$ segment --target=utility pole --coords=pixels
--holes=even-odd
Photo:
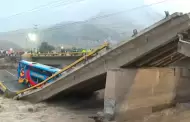
[[[35,34],[37,39],[36,42],[36,47],[35,51],[38,51],[38,46],[40,46],[40,41],[39,36],[38,25],[36,24],[34,24],[34,29],[33,27],[34,31],[34,35]]]
[[[38,25],[35,24],[34,27],[34,33],[35,33],[38,38],[39,36],[38,29]],[[37,41],[39,41],[38,39]]]

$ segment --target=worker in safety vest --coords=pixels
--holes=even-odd
[[[81,51],[84,53],[86,53],[86,50],[84,49]]]
[[[85,55],[87,51],[84,49],[82,51],[83,55]]]
[[[87,56],[86,55],[87,51],[84,49],[83,48],[82,53],[85,57],[84,64],[87,60]]]

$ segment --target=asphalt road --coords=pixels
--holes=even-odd
[[[0,81],[10,81],[18,79],[17,78],[17,71],[12,69],[3,69],[5,70],[0,70]]]

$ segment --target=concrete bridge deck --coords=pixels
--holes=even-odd
[[[22,55],[22,59],[24,60],[33,61],[31,62],[36,62],[47,65],[56,67],[61,68],[62,68],[72,63],[83,56],[84,56],[84,53],[80,52],[68,52],[64,53],[43,53],[37,54],[39,53],[26,54]],[[90,53],[89,51],[88,53]]]
[[[82,55],[63,55],[59,54],[61,55],[47,54],[48,55],[44,54],[26,54],[22,56],[23,61],[24,60],[33,61],[31,62],[36,62],[47,65],[61,68],[72,63],[84,55],[80,54]]]
[[[88,93],[105,87],[106,77],[106,73],[108,69],[114,68],[125,67],[123,68],[130,67],[139,67],[158,66],[160,67],[165,66],[182,59],[186,58],[186,56],[180,53],[178,47],[179,39],[177,35],[178,33],[187,32],[189,31],[190,24],[190,19],[189,14],[183,14],[176,13],[164,19],[144,30],[137,35],[128,40],[105,52],[101,54],[88,61],[86,64],[82,65],[71,71],[54,82],[49,84],[41,89],[36,89],[19,95],[20,99],[28,100],[32,102],[37,102],[45,100],[50,98],[55,97],[61,96],[70,93]]]
[[[43,64],[56,67],[61,68],[68,65],[72,63],[81,57],[83,56],[41,56],[37,57],[37,56],[35,57],[31,57],[31,59],[33,62],[37,62]]]

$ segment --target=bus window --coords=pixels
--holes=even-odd
[[[24,69],[27,70],[29,69],[29,66],[27,65],[25,65]]]
[[[49,72],[44,70],[41,70],[41,73],[45,75],[50,76],[53,74]]]
[[[38,69],[34,67],[30,67],[30,70],[37,73],[42,74],[40,75],[51,76],[53,74],[49,72],[41,69]]]
[[[24,68],[26,65],[22,63],[20,63],[20,68]]]
[[[46,79],[44,79],[38,78],[34,76],[31,76],[31,79],[37,83],[40,83]]]

